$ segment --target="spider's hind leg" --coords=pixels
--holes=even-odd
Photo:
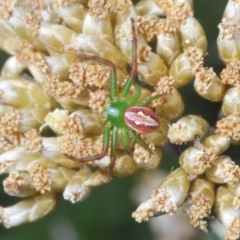
[[[113,168],[115,165],[116,159],[116,155],[118,140],[118,129],[117,127],[113,127],[111,142],[111,149],[110,162],[108,166],[109,170],[109,174],[113,179]]]
[[[130,146],[128,134],[126,129],[124,128],[122,128],[121,131],[122,140],[125,152],[131,156],[133,155],[133,151],[131,147]]]

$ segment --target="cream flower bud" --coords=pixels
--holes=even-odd
[[[169,128],[170,122],[167,120],[163,118],[160,118],[160,127],[155,131],[151,133],[145,134],[144,137],[147,141],[151,142],[156,146],[164,146],[168,144],[169,142],[169,138],[168,140],[167,133]]]
[[[221,186],[217,189],[216,194],[214,206],[214,211],[216,216],[224,226],[225,227],[227,231],[227,235],[225,237],[226,240],[235,240],[239,239],[240,235],[240,210],[236,209],[233,203],[234,199],[234,194],[229,191],[227,187]]]
[[[55,124],[56,130],[57,133],[59,134],[71,136],[77,138],[77,137],[81,137],[81,139],[84,135],[83,132],[83,128],[82,123],[80,118],[74,114],[73,113],[70,117],[68,114],[70,113],[61,111],[61,113],[60,112],[58,111],[54,111],[52,114],[53,118],[55,114],[55,120],[57,120]],[[59,116],[59,118],[56,117]],[[60,117],[60,113],[61,115]]]
[[[212,68],[206,69],[202,68],[201,70],[196,73],[195,78],[194,84],[194,88],[199,95],[208,100],[216,102],[217,101],[221,101],[226,91],[226,87],[220,80],[217,75],[213,72]]]
[[[21,43],[22,39],[18,36],[14,30],[6,20],[0,19],[0,36],[1,34],[0,48],[9,54],[14,55],[18,45]]]
[[[226,156],[221,156],[219,157],[218,157],[216,162],[212,167],[207,169],[205,173],[208,179],[213,182],[216,183],[223,183],[234,184],[234,183],[239,181],[240,179],[240,169],[238,165],[236,165],[234,161],[232,161],[230,157]]]
[[[126,19],[126,15],[122,16],[118,16],[115,29],[114,30],[115,39],[115,43],[119,48],[124,55],[127,60],[128,64],[129,63],[131,62],[132,52],[132,27],[130,18],[134,16],[135,17],[136,16],[135,11],[133,11],[131,16],[128,16]],[[147,46],[147,42],[146,41],[142,35],[138,35],[137,38],[138,48],[139,48],[143,46]],[[135,28],[137,28],[136,23],[135,24]]]
[[[40,124],[36,121],[35,116],[31,116],[31,112],[30,111],[26,114],[21,116],[19,110],[15,108],[13,108],[9,110],[2,116],[0,120],[1,136],[1,147],[6,149],[5,150],[15,147],[13,146],[21,146],[28,151],[28,150],[32,151],[38,151],[41,146],[41,139],[36,129],[30,127],[37,126]],[[25,127],[26,122],[27,123],[31,124],[30,125],[30,126]],[[20,132],[25,130],[29,130],[23,134]],[[26,117],[26,119],[21,119],[24,117]],[[23,125],[23,120],[25,120],[24,123]],[[31,119],[27,119],[29,117]]]
[[[63,195],[64,199],[67,200],[71,201],[73,203],[79,202],[85,200],[90,194],[92,190],[92,187],[84,185],[85,181],[90,177],[92,173],[91,172],[88,168],[83,168],[74,175],[65,188]]]
[[[190,141],[194,141],[197,135],[201,138],[205,136],[208,133],[209,129],[209,124],[202,118],[198,116],[194,115],[189,115],[183,117],[175,123],[173,123],[170,127],[168,132],[168,136],[171,142],[175,144],[181,144],[184,142]]]
[[[9,175],[3,182],[4,190],[7,194],[11,196],[22,197],[28,197],[37,194],[37,192],[31,185],[31,179],[28,172],[23,172],[11,171]]]
[[[75,111],[76,109],[84,107],[88,107],[90,98],[89,90],[85,89],[79,92],[78,86],[72,84],[74,87],[75,88],[76,86],[76,96],[75,94],[73,99],[70,95],[70,98],[65,98],[56,96],[54,97],[56,100],[61,106],[63,108],[71,112]],[[65,90],[64,86],[62,87],[63,91]],[[68,83],[70,82],[65,82]],[[71,83],[69,84],[71,85]]]
[[[164,33],[162,34],[158,34],[157,37],[157,45],[156,50],[157,54],[161,57],[167,66],[170,67],[172,63],[179,54],[180,56],[182,45],[181,47],[181,42],[179,37],[177,33]]]
[[[240,36],[240,32],[236,23],[232,18],[229,19],[223,18],[221,23],[218,26],[220,30],[219,35],[217,39],[218,54],[220,59],[226,64],[230,62],[233,59],[240,59],[240,50],[239,52],[240,46],[240,40],[239,42]]]
[[[127,177],[132,176],[136,174],[141,170],[137,164],[136,163],[133,157],[129,155],[124,151],[122,150],[118,150],[117,153],[116,157],[116,161],[115,165],[113,169],[113,175],[117,177]]]
[[[3,208],[4,207],[1,207],[0,212],[0,222],[7,228],[8,228],[20,225],[24,223],[32,222],[37,220],[43,217],[53,210],[57,202],[57,194],[55,193],[46,193],[43,195],[38,195],[28,198],[25,199],[12,206]]]
[[[213,147],[216,152],[217,155],[219,155],[225,151],[226,150],[227,150],[230,145],[230,139],[229,137],[225,137],[218,135],[220,134],[216,134],[208,137],[203,140],[203,145],[207,147],[208,148]]]
[[[207,227],[207,222],[203,219],[207,217],[210,218],[211,209],[213,205],[214,201],[214,184],[207,179],[203,176],[198,176],[198,177],[194,179],[191,183],[190,190],[189,188],[190,196],[190,205],[188,210],[187,211],[188,216],[189,215],[190,219],[190,223],[195,227],[199,228],[205,232],[208,232]]]
[[[22,172],[17,173],[16,171],[10,173],[9,177],[5,181],[5,189],[7,193],[8,191],[11,195],[24,196],[30,196],[26,194],[33,194],[33,189],[42,193],[52,190],[57,191],[62,191],[75,172],[76,171],[70,169],[59,166],[50,162],[42,157],[37,158],[31,160],[33,161],[29,161],[30,159],[22,161],[21,163],[17,162],[12,163],[8,168],[13,168],[18,169],[22,168]]]
[[[43,107],[39,107],[35,108],[20,108],[19,111],[20,118],[19,121],[19,131],[22,132],[26,132],[32,129],[33,128],[38,129],[43,122],[44,122],[44,118],[48,111],[48,109],[46,109]]]
[[[240,114],[240,106],[239,89],[237,87],[233,87],[229,89],[228,89],[223,99],[222,106],[222,111],[225,116],[234,115],[239,116]]]
[[[115,164],[112,170],[113,176],[119,177],[123,177],[121,178],[132,176],[136,174],[142,170],[137,164],[134,159],[133,157],[128,154],[123,150],[119,149],[117,149],[116,158]],[[109,168],[108,169],[110,162],[110,156],[107,155],[100,160],[95,160],[93,164],[101,168],[108,170]]]
[[[181,206],[186,198],[187,194],[190,184],[189,176],[183,168],[178,168],[170,173],[163,181],[158,188],[153,190],[153,193],[149,199],[142,203],[132,215],[132,217],[136,219],[137,222],[147,221],[151,217],[159,215],[165,212],[171,214],[175,214],[179,206]]]
[[[59,122],[60,122],[62,118],[69,116],[69,112],[68,111],[63,109],[58,109],[58,108],[53,111],[48,113],[45,117],[45,124],[42,125],[41,129],[45,129],[43,128],[47,126],[49,127],[56,133],[58,132]]]
[[[11,25],[20,38],[25,40],[30,41],[34,44],[34,47],[40,51],[45,52],[46,52],[46,47],[45,49],[44,45],[36,36],[39,26],[42,20],[45,21],[54,21],[56,22],[58,20],[56,14],[43,8],[40,10],[39,6],[32,7],[27,3],[25,1],[25,4],[18,3],[12,7],[12,14],[10,18],[8,20]],[[21,21],[18,20],[21,19]]]
[[[139,34],[137,39],[138,43],[138,52],[137,56],[138,66],[138,72],[144,81],[150,84],[155,85],[161,77],[167,75],[167,68],[164,62],[156,53],[152,52],[145,39],[142,35]],[[131,62],[132,54],[132,46],[131,41],[132,43],[131,32],[131,24],[130,20],[124,21],[126,22],[117,23],[118,28],[115,28],[115,34],[116,44],[121,50],[124,54],[129,64]],[[137,24],[141,24],[136,21],[135,28],[139,31]]]
[[[76,172],[75,170],[72,170],[64,167],[58,166],[50,168],[47,169],[48,173],[49,176],[52,182],[51,190],[53,191],[62,192],[65,188],[68,183],[72,178],[73,176]]]
[[[72,40],[73,37],[76,36],[76,33],[70,29],[62,25],[54,24],[43,22],[40,26],[39,30],[38,31],[38,36],[39,40],[43,43],[48,51],[51,55],[61,54],[65,52],[65,46],[70,44]]]
[[[230,115],[226,118],[223,118],[218,121],[216,125],[217,126],[216,133],[220,134],[223,137],[227,137],[231,139],[231,143],[238,145],[240,144],[240,117],[232,115]]]
[[[124,1],[118,1],[120,0],[114,1],[107,1],[101,2],[94,0],[90,0],[88,4],[90,14],[94,16],[97,19],[101,19],[105,17],[106,17],[109,12],[113,12],[120,15],[125,15],[129,10],[129,8],[133,8],[132,3],[130,0]]]
[[[234,184],[227,184],[228,189],[235,195],[234,198],[233,202],[234,206],[238,209],[240,209],[240,181],[236,182],[232,183]]]
[[[17,107],[30,107],[41,106],[47,109],[49,109],[52,107],[53,101],[43,90],[42,87],[35,83],[29,81],[19,80],[18,79],[14,80],[7,80],[1,79],[0,89],[1,93],[1,96],[0,103],[8,104]]]
[[[31,36],[35,36],[37,35],[41,24],[46,23],[55,23],[59,22],[59,19],[57,15],[54,11],[49,11],[49,7],[47,10],[47,6],[43,3],[42,4],[40,3],[35,4],[27,3],[25,6],[24,11],[23,22],[24,26],[29,34]]]
[[[83,58],[83,61],[79,61],[74,63],[70,65],[69,74],[70,72],[69,77],[73,82],[75,84],[81,88],[82,89],[87,88],[85,87],[90,88],[90,93],[92,93],[96,92],[96,88],[95,87],[107,90],[108,91],[110,87],[110,83],[109,79],[110,75],[110,69],[108,65],[102,63],[102,64],[96,61],[92,61],[86,60],[85,62]],[[116,73],[119,85],[121,85],[126,78],[127,76],[126,72],[117,68]]]
[[[155,110],[158,116],[162,117],[170,121],[174,121],[180,118],[183,112],[184,108],[184,103],[182,98],[180,94],[176,88],[173,88],[171,94],[163,95],[160,99],[163,103],[162,105],[158,105]]]
[[[239,72],[240,61],[236,59],[232,59],[227,65],[221,72],[220,75],[222,83],[227,85],[239,87],[239,83],[240,71]]]
[[[166,76],[168,70],[163,60],[156,54],[152,52],[150,58],[150,59],[145,62],[140,63],[138,66],[138,72],[144,81],[152,85],[156,85],[160,78]]]
[[[193,17],[190,17],[186,19],[185,23],[181,24],[179,28],[179,30],[183,47],[183,49],[187,49],[190,46],[200,48],[202,49],[204,53],[206,52],[207,48],[207,41],[205,33],[202,27],[198,21]]]
[[[17,131],[23,133],[29,131],[34,128],[37,130],[44,121],[44,118],[47,113],[50,110],[40,106],[35,108],[27,108],[19,108],[17,109],[13,107],[5,105],[0,105],[0,117],[3,124],[3,121],[8,121],[11,119],[16,118],[18,122],[17,125]]]
[[[84,201],[90,194],[93,188],[94,187],[102,185],[110,182],[112,180],[111,179],[108,175],[108,173],[102,170],[98,170],[93,173],[87,168],[83,168],[74,175],[67,185],[63,193],[64,200],[65,199],[70,201],[73,203]]]
[[[78,33],[81,33],[82,31],[84,18],[87,12],[87,10],[82,4],[74,3],[75,4],[70,4],[66,6],[59,6],[56,10],[59,15],[64,21],[69,28]]]
[[[50,56],[45,56],[45,59],[48,66],[49,72],[54,75],[58,75],[60,76],[60,80],[64,80],[68,79],[69,75],[69,66],[77,60],[76,56],[65,54],[60,54],[62,55]]]
[[[154,0],[140,0],[135,6],[136,11],[138,15],[154,15],[159,16],[163,14],[164,14],[164,10],[159,7],[158,6]]]
[[[141,146],[137,144],[135,144],[133,155],[134,160],[139,168],[146,170],[152,169],[156,169],[159,165],[161,161],[162,155],[162,153],[160,149],[155,149],[150,152],[145,149]]]
[[[10,112],[14,110],[15,110],[15,108],[11,106],[2,104],[0,104],[0,118],[1,118],[6,115],[6,112]]]
[[[190,147],[185,150],[180,156],[179,161],[181,165],[189,174],[194,175],[199,175],[204,173],[206,169],[211,167],[214,162],[216,161],[217,157],[216,152],[215,154],[214,148],[207,148],[203,146],[202,149],[199,149],[194,147]]]
[[[98,135],[102,134],[104,126],[105,126],[105,121],[103,118],[102,113],[97,113],[93,112],[88,109],[80,109],[78,110],[73,112],[70,116],[76,115],[77,116],[80,118],[83,126],[83,133],[87,135]]]
[[[117,47],[109,42],[98,37],[97,37],[81,34],[73,36],[71,43],[65,46],[65,50],[70,53],[74,51],[77,55],[82,54],[88,55],[99,56],[105,59],[107,59],[113,62],[116,66],[117,67],[121,69],[124,69],[126,65],[126,59]]]
[[[35,81],[39,82],[37,83],[45,84],[46,80],[51,76],[57,76],[58,78],[59,84],[61,81],[61,83],[65,81],[69,78],[69,69],[71,64],[75,62],[76,62],[77,58],[75,55],[63,54],[55,56],[46,56],[39,52],[28,52],[24,53],[24,47],[19,54],[19,58],[24,58],[24,54],[30,56],[25,56],[31,58],[28,60],[24,60],[22,61],[26,61],[28,69],[33,77]]]
[[[111,23],[110,17],[108,14],[105,18],[99,19],[92,17],[88,12],[84,18],[82,34],[89,35],[100,38],[109,42],[112,43],[114,42],[113,31]]]
[[[43,157],[39,157],[28,163],[25,170],[29,172],[29,177],[31,180],[31,188],[35,188],[35,189],[43,194],[47,191],[63,191],[63,190],[68,182],[72,177],[75,173],[77,171],[63,167],[59,166],[59,165],[54,163]]]
[[[20,74],[25,70],[26,66],[26,65],[19,61],[16,56],[10,56],[5,62],[1,70],[1,77],[5,79],[11,79],[20,78]]]
[[[234,19],[234,23],[235,21],[239,26],[240,22],[240,16],[239,18],[240,9],[240,5],[238,1],[232,0],[230,0],[228,1],[223,14],[223,18],[225,18],[230,19],[230,18]]]
[[[12,171],[26,171],[28,164],[32,162],[36,159],[38,159],[40,155],[37,153],[31,154],[33,153],[26,153],[26,151],[20,147],[6,151],[0,155],[0,174],[6,173],[10,173]]]
[[[185,53],[183,53],[179,55],[178,56],[172,63],[169,70],[169,75],[173,77],[174,81],[175,79],[174,85],[176,88],[184,86],[190,82],[193,81],[194,77],[194,73],[193,72],[190,64],[189,61],[185,55]]]
[[[64,156],[60,151],[57,137],[50,137],[52,138],[43,137],[42,140],[42,145],[41,152],[43,156],[55,163],[61,166],[63,166],[69,168],[76,168],[82,166],[82,163],[74,161]]]
[[[157,5],[165,10],[165,11],[172,7],[174,8],[176,6],[173,4],[178,3],[183,3],[187,5],[192,9],[193,9],[193,0],[180,0],[170,1],[154,0],[154,1]]]

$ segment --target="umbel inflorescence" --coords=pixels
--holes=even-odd
[[[0,221],[7,228],[36,220],[50,212],[54,207],[61,193],[66,200],[76,203],[86,199],[94,187],[109,183],[116,177],[131,177],[144,170],[155,169],[159,166],[162,156],[161,147],[170,143],[178,145],[188,142],[193,143],[179,157],[180,167],[170,172],[147,200],[140,205],[132,215],[138,222],[147,221],[149,218],[163,214],[175,214],[179,209],[187,214],[192,225],[207,232],[207,218],[216,217],[227,229],[226,239],[238,239],[240,235],[240,169],[230,157],[223,154],[231,144],[240,145],[240,84],[239,20],[237,16],[240,6],[240,1],[229,0],[219,27],[220,32],[217,41],[219,56],[226,66],[218,77],[213,69],[204,66],[204,59],[206,55],[207,41],[203,28],[193,15],[193,4],[191,0],[141,0],[135,5],[129,0],[108,1],[90,0],[55,0],[47,1],[27,0],[23,1],[13,0],[0,3],[0,48],[12,56],[7,59],[1,71],[0,90],[0,172],[9,176],[3,181],[4,191],[9,195],[23,198],[17,205],[0,208]],[[196,94],[212,102],[222,102],[221,117],[212,127],[203,117],[193,115],[182,116],[185,104],[178,89],[193,82]],[[122,123],[118,127],[107,114],[110,106],[116,100],[138,108],[137,114],[140,120],[134,115],[132,119],[136,127],[130,130]],[[147,109],[158,116],[160,125],[152,132],[144,132],[138,131],[146,112],[138,107],[146,105]],[[151,49],[150,42],[157,48]],[[137,70],[138,81],[134,78]],[[129,64],[133,70],[129,71]]]

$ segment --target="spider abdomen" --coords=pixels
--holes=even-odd
[[[158,116],[153,111],[148,108],[144,107],[131,107],[127,109],[124,116],[124,120],[127,125],[131,128],[137,132],[142,133],[149,133],[153,132],[158,129],[159,125],[160,125]]]

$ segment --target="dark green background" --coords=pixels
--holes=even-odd
[[[48,240],[62,239],[73,240],[81,239],[88,240],[96,239],[101,240],[117,240],[126,239],[137,240],[154,239],[146,223],[137,224],[131,217],[131,213],[137,208],[132,201],[130,195],[138,177],[127,179],[116,179],[110,184],[95,189],[91,195],[85,202],[75,205],[61,199],[53,212],[44,218],[34,223],[13,228],[8,230],[0,225],[0,240],[39,240],[43,239]],[[205,62],[207,67],[214,67],[215,71],[219,72],[223,66],[217,57],[216,46],[216,39],[218,32],[217,26],[221,19],[223,11],[227,1],[225,0],[195,0],[194,5],[195,17],[199,20],[206,32],[208,39],[208,50],[209,54]],[[200,115],[206,119],[211,123],[215,123],[221,104],[208,102],[197,96],[193,89],[192,84],[180,89],[186,105],[184,114],[195,114]],[[161,167],[169,171],[178,165],[177,160],[181,150],[177,150],[177,154],[164,151]],[[2,190],[0,193],[1,198],[0,205],[5,206],[11,205],[18,200],[12,197],[8,197]],[[217,240],[218,238],[211,231],[206,235],[200,234],[198,239],[202,239]],[[229,151],[230,156],[236,157],[239,152],[237,148],[232,147]],[[7,57],[6,54],[1,53],[1,66]]]

